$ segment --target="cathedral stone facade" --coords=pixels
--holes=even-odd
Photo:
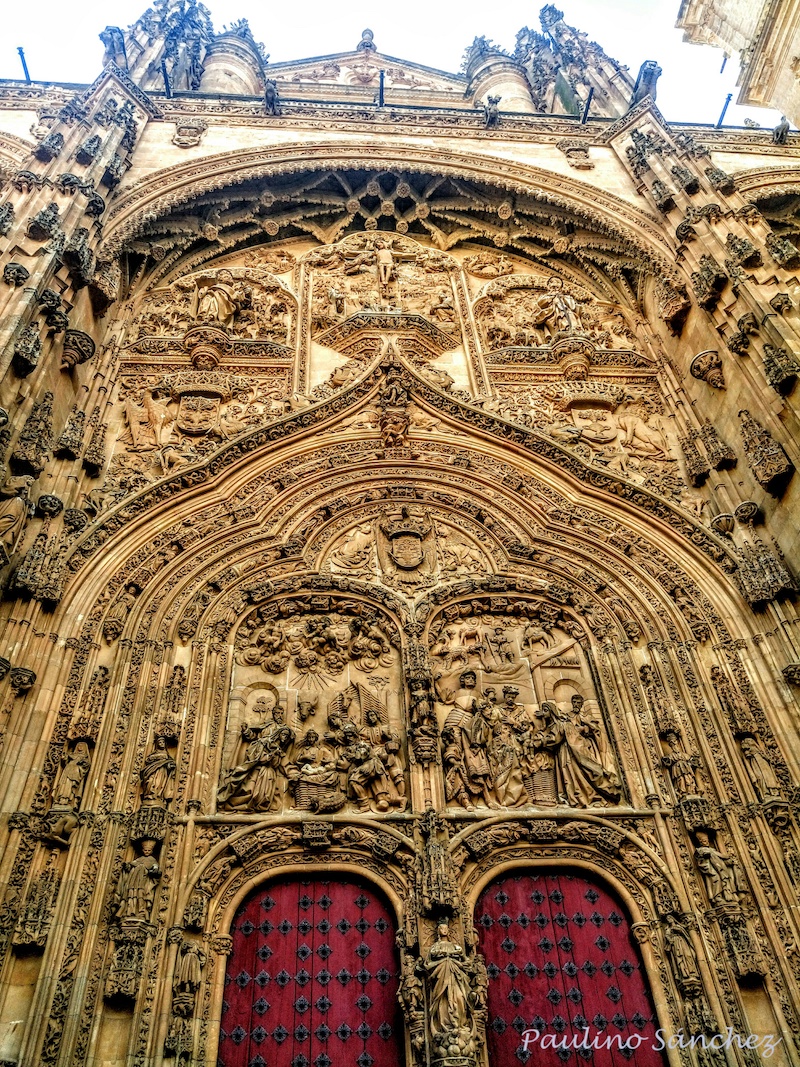
[[[216,34],[200,4],[161,0],[130,28],[106,27],[102,71],[92,86],[0,83],[0,260],[2,640],[0,664],[0,1063],[5,1067],[504,1067],[520,1064],[747,1065],[800,1063],[799,636],[796,611],[800,448],[795,382],[800,372],[800,142],[792,135],[668,125],[655,107],[657,64],[631,75],[548,5],[511,53],[477,38],[456,75],[381,54],[369,30],[349,53],[271,65],[244,21]]]

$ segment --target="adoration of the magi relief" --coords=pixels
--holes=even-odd
[[[660,66],[646,57],[636,78],[550,4],[509,49],[477,36],[457,74],[390,57],[368,28],[335,55],[274,64],[245,19],[217,31],[202,4],[160,0],[130,27],[102,29],[102,71],[93,83],[0,82],[0,1067],[505,1067],[591,1063],[598,1067],[791,1067],[799,1061],[800,995],[797,549],[800,341],[799,144],[788,119],[773,129],[668,123],[654,101]]]

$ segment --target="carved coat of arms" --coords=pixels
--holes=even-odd
[[[181,395],[176,424],[181,432],[191,435],[200,435],[208,433],[218,428],[218,424],[221,405],[220,398],[189,394]]]
[[[401,588],[413,589],[428,584],[433,580],[436,560],[434,528],[425,515],[412,515],[407,507],[402,507],[399,518],[387,519],[379,524],[379,557],[384,580],[388,584]]]

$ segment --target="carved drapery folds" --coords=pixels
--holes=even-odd
[[[603,715],[581,640],[585,633],[579,623],[548,603],[517,603],[515,615],[499,597],[500,603],[473,601],[464,615],[456,606],[443,612],[430,631],[430,653],[435,679],[447,802],[471,810],[475,807],[514,808],[525,805],[591,807],[618,803],[622,788]],[[592,622],[602,627],[599,612]]]

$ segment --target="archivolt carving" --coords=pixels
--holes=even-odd
[[[557,177],[539,169],[493,160],[491,164],[461,154],[441,152],[431,148],[416,150],[406,146],[399,154],[383,147],[376,160],[374,141],[354,146],[343,155],[341,144],[306,144],[295,154],[285,148],[237,154],[235,162],[227,155],[170,168],[168,173],[156,174],[128,192],[124,205],[108,213],[109,235],[97,257],[103,260],[111,259],[122,247],[126,240],[136,235],[147,218],[157,217],[203,193],[223,188],[228,184],[312,169],[347,169],[361,165],[367,157],[377,166],[426,174],[453,174],[456,178],[482,181],[512,191],[537,196],[546,202],[571,210],[578,210],[605,232],[611,231],[638,244],[640,251],[646,258],[665,242],[658,224],[620,199],[565,176]],[[658,252],[654,252],[666,277],[673,278],[676,269]],[[174,192],[158,193],[166,181],[174,184]],[[202,176],[192,184],[185,184],[187,177]],[[498,172],[506,180],[498,182]]]

